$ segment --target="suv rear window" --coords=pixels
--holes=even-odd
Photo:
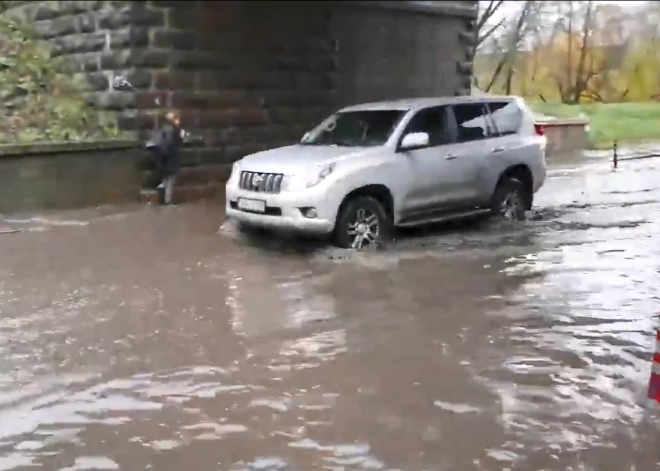
[[[498,134],[495,131],[492,121],[489,116],[488,109],[485,103],[468,103],[464,104],[456,105],[452,107],[456,118],[458,138],[458,142],[467,142],[484,139]]]
[[[494,126],[499,135],[507,135],[516,134],[519,130],[522,124],[523,113],[516,101],[503,101],[501,102],[489,102],[488,105]]]

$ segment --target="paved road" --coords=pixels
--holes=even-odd
[[[214,206],[112,209],[4,219],[0,227],[23,229],[20,233],[0,235],[0,470],[31,469],[58,470],[327,470],[650,471],[660,468],[660,431],[656,414],[644,407],[660,288],[658,245],[660,230],[660,159],[624,162],[616,173],[602,159],[559,163],[537,200],[541,220],[518,224],[483,222],[407,233],[384,252],[349,253],[290,242],[246,240],[226,225],[218,232],[223,216]]]

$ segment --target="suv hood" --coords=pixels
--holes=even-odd
[[[257,153],[246,156],[238,162],[242,170],[267,173],[281,173],[287,175],[293,175],[304,173],[306,169],[317,166],[376,152],[378,148],[360,148],[336,146],[292,145]]]

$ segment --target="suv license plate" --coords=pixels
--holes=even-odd
[[[266,202],[262,200],[255,200],[249,199],[239,198],[237,204],[239,209],[246,211],[256,212],[260,213],[264,213],[266,208]]]

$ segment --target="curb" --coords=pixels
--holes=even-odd
[[[64,152],[83,152],[93,150],[117,150],[133,148],[141,146],[140,141],[122,140],[98,140],[100,141],[76,142],[43,143],[25,144],[12,144],[0,145],[0,158],[32,155],[39,154],[43,155],[63,153]]]

